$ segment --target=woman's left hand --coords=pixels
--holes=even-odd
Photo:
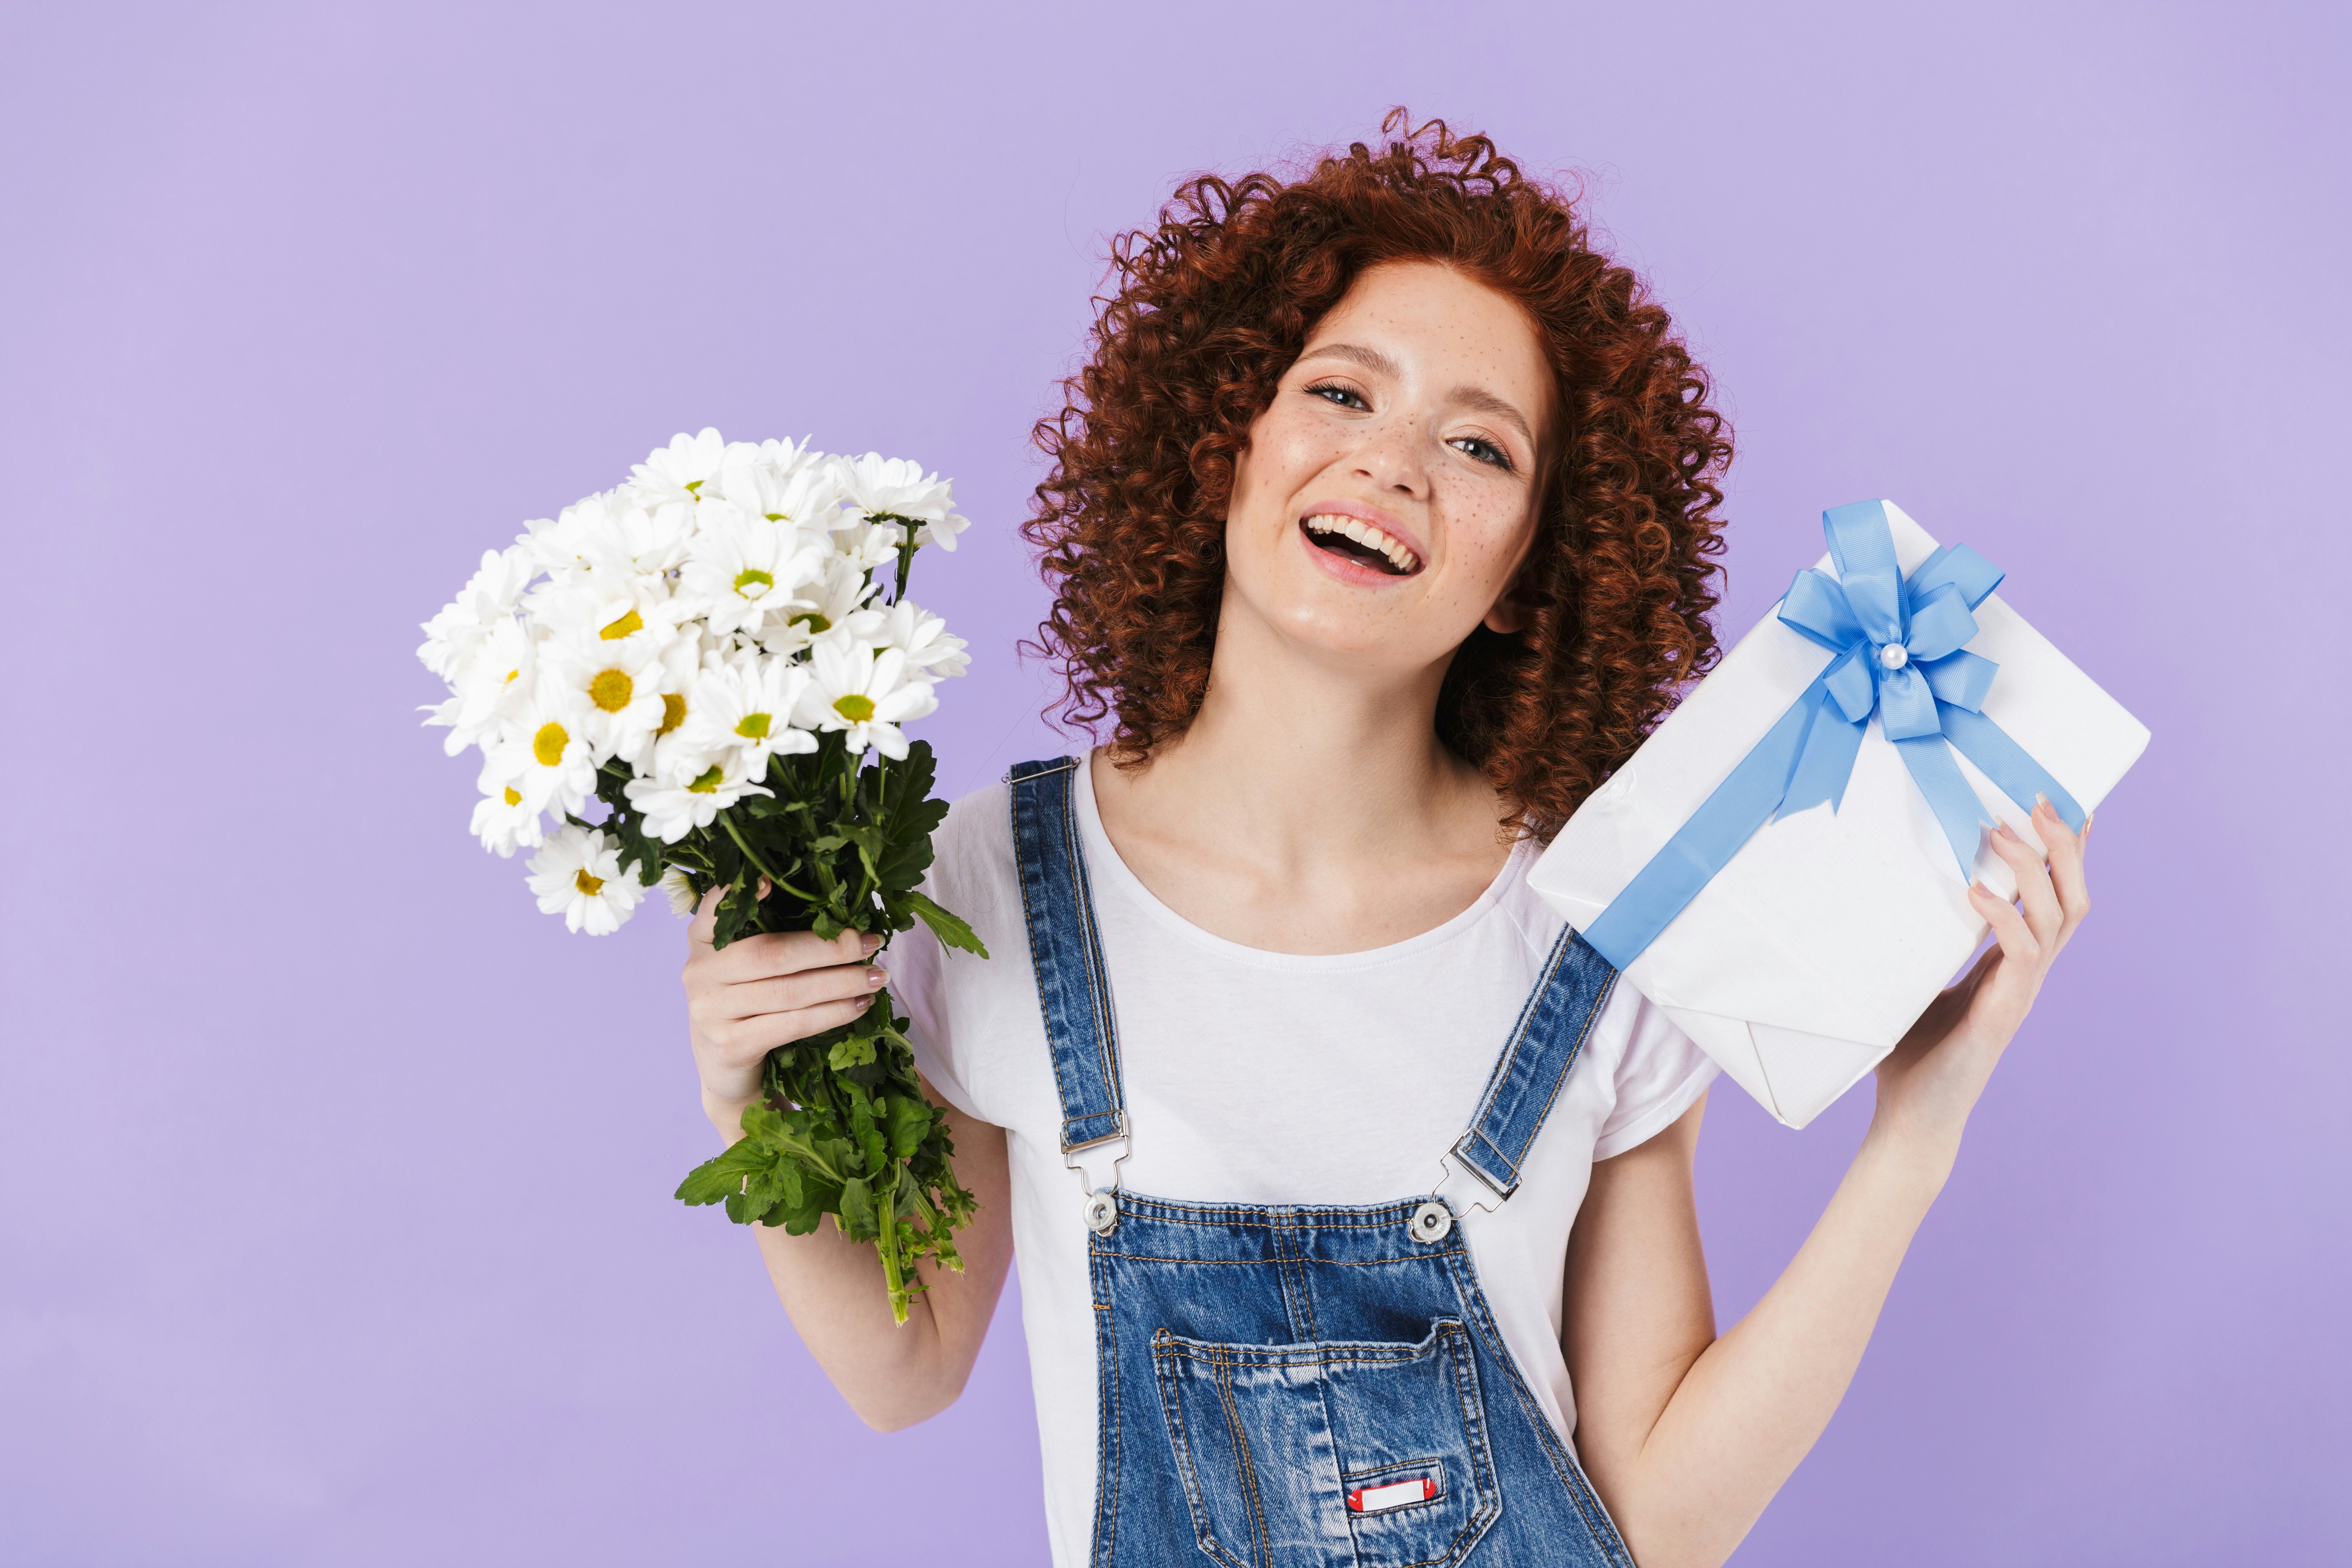
[[[1969,889],[1970,902],[1990,925],[1997,941],[1959,982],[1941,993],[1877,1069],[1877,1105],[1873,1131],[1925,1142],[1948,1158],[1994,1067],[2027,1014],[2051,965],[2090,910],[2083,864],[2091,822],[2076,836],[2046,802],[2038,802],[2032,818],[2037,835],[2050,847],[2046,861],[2004,823],[1991,836],[1991,846],[2011,868],[2019,889],[2015,905],[2002,900],[1979,882]]]

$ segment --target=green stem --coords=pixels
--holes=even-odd
[[[782,878],[773,872],[765,865],[730,816],[722,811],[718,817],[745,855],[770,882],[772,886],[780,888],[784,885]]]

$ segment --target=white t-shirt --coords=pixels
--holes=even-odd
[[[1121,861],[1101,826],[1087,767],[1071,782],[1115,1009],[1131,1142],[1118,1184],[1139,1194],[1182,1200],[1349,1205],[1392,1201],[1433,1190],[1443,1156],[1474,1116],[1492,1068],[1563,923],[1525,884],[1537,850],[1523,839],[1487,890],[1446,923],[1401,942],[1353,954],[1301,956],[1262,952],[1207,933],[1159,901]],[[1056,1139],[1063,1120],[1030,962],[1005,784],[958,801],[939,832],[926,892],[971,924],[992,957],[948,952],[920,926],[894,942],[889,963],[921,1071],[955,1107],[1007,1131],[1014,1239],[1040,1432],[1049,1534],[1056,1564],[1083,1564],[1089,1550],[1097,1459],[1096,1346],[1080,1179],[1065,1167]],[[1631,985],[1616,986],[1524,1165],[1520,1188],[1493,1213],[1468,1206],[1493,1198],[1460,1168],[1444,1183],[1483,1288],[1510,1352],[1564,1439],[1570,1437],[1574,1404],[1560,1343],[1565,1249],[1594,1162],[1638,1145],[1688,1110],[1718,1069]]]

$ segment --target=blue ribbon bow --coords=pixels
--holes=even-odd
[[[1629,966],[1763,824],[1825,802],[1838,809],[1870,718],[1874,712],[1943,830],[1965,881],[1971,874],[1984,810],[1951,756],[1956,749],[2021,807],[2042,794],[2076,832],[2084,818],[2072,795],[1980,710],[1999,666],[1964,647],[1978,630],[1972,611],[2001,582],[2004,574],[1964,544],[1940,548],[1906,578],[1899,572],[1884,501],[1873,500],[1825,510],[1822,521],[1837,576],[1810,568],[1798,573],[1778,612],[1781,622],[1838,655],[1741,762],[1582,934],[1620,971]]]

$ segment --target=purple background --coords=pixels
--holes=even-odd
[[[1147,220],[1172,181],[1364,135],[1391,102],[1489,130],[1530,167],[1582,170],[1598,220],[1679,317],[1739,427],[1727,630],[1743,629],[1818,549],[1822,505],[1882,493],[2011,569],[2010,597],[2155,730],[2155,743],[2101,817],[2093,919],[1996,1079],[1839,1418],[1741,1550],[1740,1563],[2321,1563],[2347,1554],[2346,1049],[2340,997],[2345,611],[2346,14],[2340,6],[1270,6],[1130,8],[650,6],[11,7],[0,30],[0,365],[9,584],[5,1057],[0,1057],[0,1559],[60,1564],[1042,1561],[1037,1461],[1013,1296],[960,1405],[896,1437],[867,1433],[830,1392],[776,1308],[748,1237],[667,1194],[715,1142],[698,1110],[676,987],[681,930],[656,911],[606,942],[569,937],[465,831],[473,774],[413,723],[436,688],[411,649],[476,557],[686,428],[910,455],[953,476],[977,529],[920,584],[980,658],[929,728],[954,795],[1065,745],[1036,721],[1046,676],[1011,653],[1043,603],[1012,530],[1037,474],[1025,433],[1080,349],[1107,232]],[[1699,1159],[1721,1322],[1765,1289],[1828,1197],[1868,1113],[1861,1092],[1798,1136],[1727,1089]]]

